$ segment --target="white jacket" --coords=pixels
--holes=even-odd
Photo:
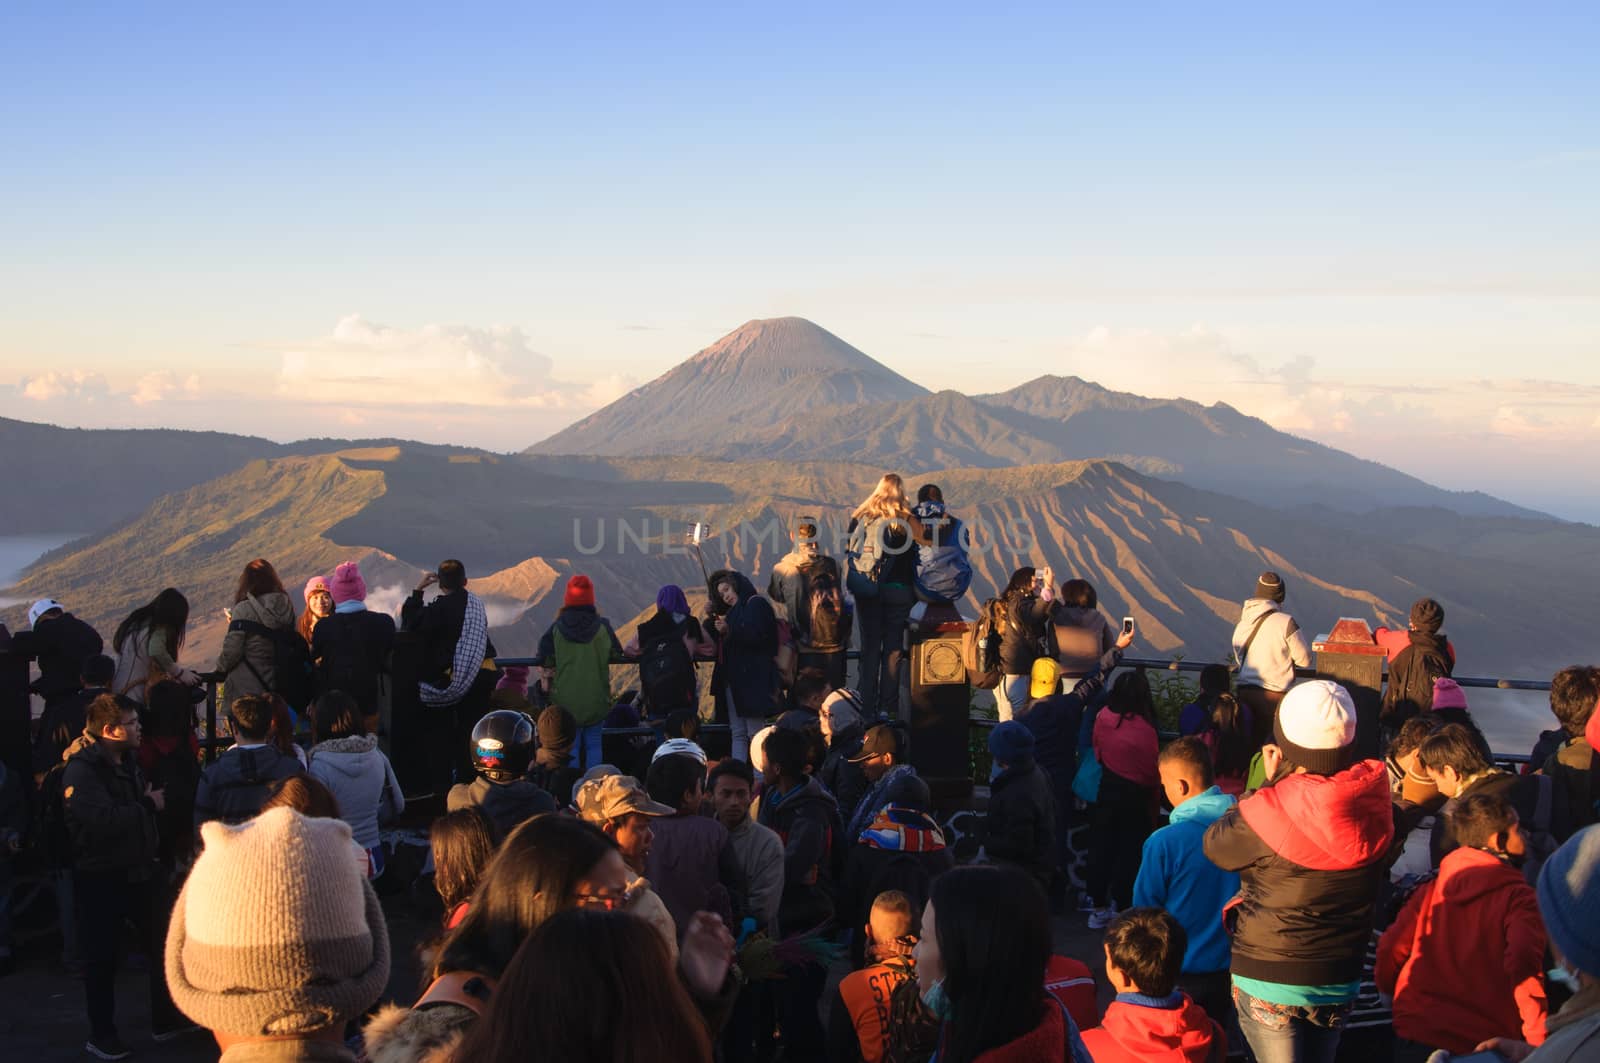
[[[391,819],[404,809],[404,798],[388,758],[378,749],[376,736],[365,735],[331,739],[313,746],[309,754],[309,774],[327,786],[337,799],[342,819],[350,825],[355,842],[365,850],[379,845],[379,821]]]
[[[1232,646],[1235,659],[1239,659],[1259,619],[1261,624],[1249,646],[1236,679],[1236,686],[1258,686],[1270,691],[1287,691],[1294,682],[1294,667],[1308,668],[1311,664],[1310,651],[1304,635],[1293,618],[1271,599],[1253,598],[1244,603],[1241,617],[1233,633]]]

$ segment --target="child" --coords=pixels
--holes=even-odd
[[[1231,675],[1226,665],[1212,664],[1203,668],[1199,676],[1200,692],[1194,701],[1187,704],[1180,710],[1179,723],[1179,733],[1184,736],[1198,735],[1207,729],[1211,721],[1213,708],[1219,695],[1231,693]],[[1243,712],[1248,722],[1248,709]]]
[[[1035,761],[1035,742],[1032,732],[1018,720],[999,723],[990,733],[988,747],[999,774],[991,781],[991,794],[983,829],[984,848],[996,861],[1013,862],[1035,877],[1048,896],[1052,895],[1056,870],[1056,843],[1055,802],[1049,778]]]
[[[1513,808],[1503,794],[1490,792],[1466,796],[1451,815],[1453,836],[1460,845],[1444,858],[1437,878],[1421,885],[1380,940],[1375,975],[1379,991],[1392,996],[1397,1063],[1425,1060],[1434,1048],[1464,1055],[1492,1037],[1520,1038],[1537,1046],[1544,1036],[1547,1002],[1541,980],[1547,938],[1534,889],[1525,882],[1519,867],[1528,852]]]
[[[1221,693],[1215,698],[1210,718],[1197,736],[1209,750],[1214,773],[1214,781],[1223,793],[1236,797],[1243,796],[1252,760],[1257,749],[1248,710],[1231,693]]]
[[[903,1024],[908,1028],[896,1029],[893,1001],[903,986],[916,994],[916,971],[913,950],[917,943],[917,914],[910,896],[899,890],[886,890],[874,900],[866,927],[868,967],[850,973],[840,982],[832,1005],[829,1031],[830,1059],[855,1060],[876,1063],[885,1058],[893,1038],[908,1039],[924,1050],[914,1058],[924,1058],[936,1048],[938,1022],[928,1015],[922,1023]]]
[[[1231,948],[1223,923],[1223,909],[1239,890],[1240,880],[1236,872],[1222,870],[1206,858],[1202,845],[1206,830],[1237,803],[1214,784],[1210,754],[1202,741],[1192,737],[1175,740],[1162,749],[1158,763],[1162,788],[1173,808],[1168,825],[1154,832],[1145,844],[1132,899],[1134,906],[1166,908],[1183,928],[1187,942],[1178,979],[1193,999],[1226,1028],[1232,1020],[1230,965]]]
[[[1083,1032],[1084,1043],[1096,1063],[1167,1061],[1174,1063],[1221,1063],[1226,1058],[1227,1042],[1223,1029],[1184,993],[1175,987],[1187,944],[1184,929],[1173,915],[1158,908],[1138,907],[1122,913],[1111,924],[1105,936],[1106,974],[1117,997],[1108,1007],[1101,1025]]]

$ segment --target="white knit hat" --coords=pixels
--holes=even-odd
[[[165,966],[172,1000],[186,1016],[210,1030],[246,1037],[304,1035],[337,1026],[358,1016],[379,999],[387,983],[390,969],[390,940],[376,894],[352,857],[352,830],[340,819],[310,818],[280,806],[236,826],[208,821],[201,830],[204,846],[173,909],[166,945]]]
[[[1287,760],[1316,774],[1333,774],[1350,765],[1355,759],[1354,742],[1357,726],[1356,710],[1350,694],[1339,684],[1325,680],[1311,680],[1293,687],[1284,697],[1278,708],[1274,726],[1275,737]]]

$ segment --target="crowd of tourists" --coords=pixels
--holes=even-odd
[[[1310,658],[1281,574],[1264,571],[1241,608],[1229,666],[1207,668],[1173,735],[1159,732],[1149,678],[1121,665],[1135,624],[1108,620],[1091,583],[1024,566],[978,611],[968,671],[996,700],[976,857],[962,862],[914,754],[904,706],[906,629],[916,612],[954,608],[973,578],[956,521],[931,483],[911,501],[891,474],[855,512],[845,557],[827,557],[809,520],[761,593],[745,572],[708,572],[702,611],[670,585],[626,644],[601,612],[591,578],[571,576],[532,670],[498,665],[485,608],[456,559],[427,574],[394,617],[371,609],[357,562],[308,580],[298,603],[265,558],[240,573],[219,657],[201,672],[183,659],[190,603],[172,587],[130,613],[108,642],[54,599],[38,601],[8,649],[36,661],[42,711],[19,770],[0,772],[0,964],[12,964],[4,898],[24,847],[51,868],[65,965],[83,976],[89,1054],[114,1061],[133,1054],[116,1020],[115,984],[124,937],[147,959],[150,1035],[158,1044],[208,1031],[227,1060],[568,1061],[1030,1063],[1037,1060],[1334,1061],[1366,976],[1391,1004],[1398,1063],[1491,1052],[1506,1060],[1567,1063],[1600,1057],[1600,846],[1594,752],[1600,733],[1600,667],[1574,666],[1555,675],[1549,700],[1556,721],[1522,773],[1498,767],[1467,705],[1437,601],[1418,600],[1403,631],[1378,630],[1390,678],[1370,722],[1339,683],[1296,677]],[[414,991],[391,988],[396,956],[379,896],[397,873],[383,827],[407,815],[406,787],[387,757],[383,730],[402,636],[423,710],[449,720],[456,778],[430,823],[422,882],[439,915]],[[196,738],[196,703],[220,680],[230,746],[208,759]],[[1052,948],[1062,919],[1104,933],[1095,968]],[[638,663],[637,695],[617,704],[612,665]],[[606,728],[643,721],[655,736],[608,743]],[[727,723],[728,749],[700,730],[706,719]],[[855,629],[862,657],[852,686],[845,659]],[[1084,826],[1089,840],[1081,868],[1069,836]],[[699,661],[712,664],[703,712]]]

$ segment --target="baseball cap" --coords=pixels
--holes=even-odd
[[[891,754],[898,756],[902,753],[899,738],[890,724],[878,724],[867,730],[860,749],[856,756],[848,758],[850,763],[859,763],[880,755]]]
[[[53,609],[60,609],[64,611],[65,607],[58,601],[51,599],[42,599],[35,602],[29,609],[28,615],[29,627],[35,626],[42,615]]]
[[[576,803],[580,816],[587,821],[599,825],[632,813],[655,817],[671,816],[677,812],[674,808],[651,800],[639,781],[629,776],[612,774],[585,782],[577,793]]]

